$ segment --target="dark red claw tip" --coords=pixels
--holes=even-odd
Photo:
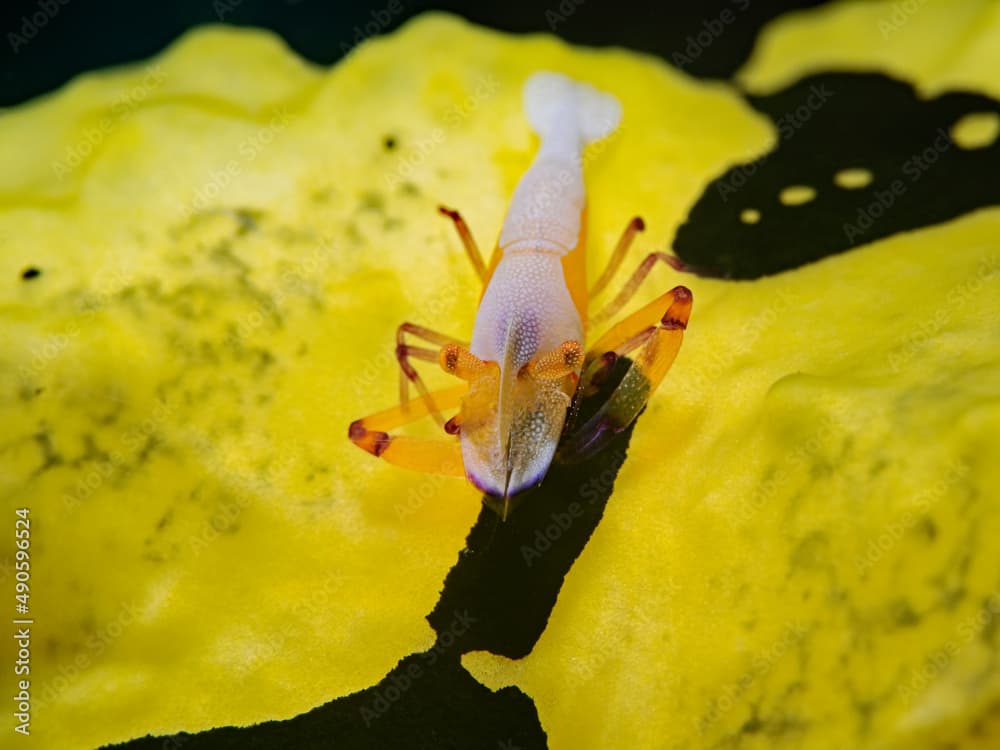
[[[415,381],[418,379],[418,375],[415,369],[406,358],[408,354],[408,346],[404,344],[397,345],[395,354],[402,370],[410,381]]]
[[[681,285],[674,288],[672,292],[676,301],[681,302],[687,302],[692,300],[693,298],[692,292],[685,286]]]
[[[600,368],[595,372],[590,381],[591,386],[599,387],[606,382],[619,356],[613,351],[607,351],[601,357],[602,364]]]
[[[356,420],[349,425],[349,438],[353,441],[359,440],[367,434],[367,430],[362,424],[362,420]]]
[[[370,431],[364,427],[361,420],[357,420],[352,422],[349,428],[349,438],[360,447],[378,457],[387,449],[392,440],[391,436],[384,432],[380,431]]]
[[[372,452],[376,457],[381,456],[384,451],[388,448],[392,440],[391,436],[384,432],[376,432],[374,434],[375,438]]]

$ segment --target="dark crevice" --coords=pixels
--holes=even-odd
[[[527,656],[543,632],[565,577],[601,520],[616,477],[625,459],[634,424],[614,437],[607,447],[583,463],[553,463],[541,485],[518,496],[518,505],[506,522],[501,522],[496,513],[484,506],[454,567],[447,576],[442,594],[428,621],[439,634],[446,631],[455,611],[470,612],[477,621],[457,638],[460,651],[484,650],[513,659]],[[581,425],[605,402],[632,363],[622,356],[598,392],[583,402],[574,424]]]
[[[746,280],[790,269],[896,234],[943,222],[983,207],[1000,204],[1000,142],[969,150],[953,142],[950,129],[968,113],[1000,113],[1000,102],[981,94],[952,92],[924,101],[910,84],[879,74],[830,72],[809,76],[772,95],[747,97],[750,104],[771,118],[780,139],[773,150],[754,160],[733,166],[708,185],[675,235],[674,251],[697,274]],[[866,170],[872,175],[870,184],[852,188],[835,184],[835,175],[849,168]],[[817,196],[797,206],[781,202],[782,191],[794,185],[812,188]],[[743,218],[745,210],[759,213],[751,224]]]
[[[548,747],[532,699],[514,687],[493,692],[476,681],[460,664],[460,655],[478,649],[518,659],[529,653],[543,632],[565,576],[600,521],[626,454],[632,426],[616,435],[606,448],[581,464],[553,464],[541,485],[521,496],[519,506],[505,523],[484,505],[455,566],[449,571],[438,603],[427,619],[438,635],[436,645],[427,652],[406,656],[378,685],[332,701],[289,720],[268,722],[248,727],[226,727],[168,737],[151,736],[114,746],[131,750],[185,748],[395,748],[419,750],[466,748],[533,750]],[[598,392],[582,402],[576,421],[581,425],[610,395],[631,363],[622,356]]]
[[[531,698],[513,686],[493,692],[472,678],[460,665],[457,652],[433,650],[404,657],[379,684],[331,702],[289,720],[268,722],[249,727],[225,727],[194,734],[183,733],[158,737],[149,736],[114,747],[142,750],[232,750],[288,748],[296,750],[347,748],[354,750],[384,750],[388,748],[423,750],[504,749],[541,750],[547,743]]]

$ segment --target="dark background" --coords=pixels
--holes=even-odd
[[[361,28],[391,7],[399,7],[383,30],[390,31],[419,13],[432,9],[448,10],[483,25],[514,32],[551,32],[578,44],[623,46],[656,54],[668,60],[685,49],[688,39],[728,11],[735,20],[727,25],[726,33],[683,67],[694,76],[729,77],[749,54],[756,32],[764,22],[791,9],[819,5],[821,0],[762,1],[758,0],[713,0],[656,3],[614,0],[506,0],[500,3],[462,1],[436,3],[425,0],[374,0],[342,3],[319,0],[177,0],[173,2],[144,2],[134,0],[6,0],[0,3],[0,106],[12,106],[57,88],[81,72],[145,59],[161,51],[191,27],[212,22],[275,30],[295,51],[315,63],[330,64],[342,56],[342,45],[352,45],[356,28]]]

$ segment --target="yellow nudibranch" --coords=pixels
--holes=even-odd
[[[675,287],[609,329],[585,351],[586,328],[609,319],[630,300],[657,261],[678,267],[676,259],[664,253],[649,253],[618,295],[597,315],[588,315],[589,300],[605,288],[620,266],[636,233],[645,227],[638,216],[629,222],[604,272],[588,290],[586,275],[586,204],[582,165],[583,148],[615,131],[621,119],[621,106],[614,96],[556,73],[538,72],[524,86],[524,111],[541,144],[533,163],[517,186],[488,266],[460,213],[444,207],[439,210],[451,219],[484,286],[470,344],[409,321],[398,327],[396,354],[401,370],[401,405],[351,423],[348,436],[356,445],[396,465],[427,472],[463,476],[496,501],[502,516],[507,517],[511,497],[542,482],[557,452],[577,458],[593,453],[632,423],[671,365],[679,349],[692,305],[692,294],[686,286]],[[630,355],[633,361],[619,384],[594,415],[581,424],[566,423],[575,400],[592,393],[620,357]],[[430,393],[411,360],[434,361],[464,384]],[[432,413],[452,438],[431,440],[387,433]],[[458,414],[445,422],[440,411],[457,407]],[[409,344],[410,336],[422,339],[437,348]],[[409,383],[419,391],[419,399],[408,400]]]

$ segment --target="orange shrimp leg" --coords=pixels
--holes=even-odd
[[[605,289],[610,281],[621,265],[637,233],[644,231],[645,225],[641,217],[637,216],[631,219],[618,242],[612,255],[600,277],[589,290],[588,295],[591,300]]]
[[[354,444],[372,454],[398,466],[427,473],[461,476],[465,475],[460,443],[453,439],[431,439],[389,434],[389,432],[410,423],[432,412],[427,399],[420,398],[355,421],[349,426],[349,437]],[[468,389],[468,384],[463,384],[429,393],[431,404],[440,409],[450,409],[458,406]]]
[[[444,424],[440,408],[435,403],[425,384],[410,359],[417,359],[438,363],[440,349],[415,346],[406,342],[407,334],[441,347],[457,343],[457,339],[417,324],[404,322],[397,329],[395,354],[400,368],[400,405],[405,409],[409,401],[409,383],[413,383],[420,395],[439,424]]]
[[[439,364],[444,371],[466,381],[469,390],[462,400],[462,411],[443,426],[449,434],[458,434],[466,430],[474,432],[482,427],[497,409],[498,390],[500,374],[500,369],[496,362],[482,360],[471,353],[466,347],[451,343],[440,350]]]
[[[648,254],[623,287],[619,294],[598,313],[590,317],[590,325],[596,325],[608,320],[622,309],[635,294],[641,285],[657,262],[662,262],[677,270],[683,270],[683,263],[674,256],[659,251]],[[628,247],[626,240],[630,240],[635,233],[633,226],[635,222],[639,221],[641,229],[641,219],[636,218],[630,225],[623,236],[607,268],[591,292],[591,297],[605,287],[615,270],[620,266],[622,259]]]
[[[467,224],[459,212],[442,205],[438,207],[439,212],[452,220],[469,258],[480,280],[484,283],[488,280],[488,272],[482,256]]]
[[[605,403],[582,425],[573,429],[563,440],[559,449],[560,459],[571,462],[593,454],[633,422],[667,373],[678,353],[690,314],[693,298],[688,287],[677,286],[615,325],[595,343],[585,358],[579,393],[586,394],[600,378],[606,378],[618,358],[637,350],[628,369]]]

